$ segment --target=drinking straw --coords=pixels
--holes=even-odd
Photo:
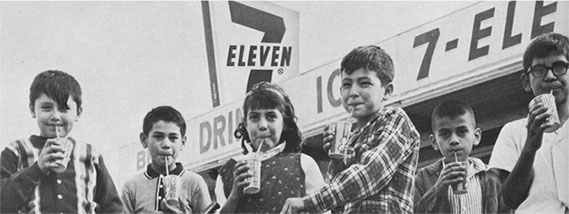
[[[58,138],[59,140],[60,136],[57,125],[54,125],[56,134],[56,138]]]
[[[457,152],[456,151],[454,152],[455,162],[458,162],[457,156]]]
[[[168,162],[167,163],[168,157],[169,156],[164,156],[165,161],[166,175],[167,177],[169,175]]]
[[[259,147],[255,153],[258,153],[261,149],[264,143],[265,139],[263,139],[260,144]]]

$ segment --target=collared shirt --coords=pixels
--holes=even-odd
[[[346,154],[342,163],[332,162],[329,171],[330,182],[322,188],[314,193],[303,198],[304,205],[309,212],[324,211],[342,206],[345,213],[413,213],[413,194],[414,176],[417,164],[420,140],[419,134],[411,121],[401,108],[385,108],[365,126],[354,132],[350,139]]]
[[[453,205],[450,201],[447,191],[437,191],[434,187],[438,180],[443,169],[443,159],[440,159],[434,163],[424,167],[417,172],[415,183],[415,198],[414,203],[415,209],[415,213],[453,213]],[[467,183],[467,188],[472,188],[472,178],[478,178],[480,184],[481,194],[480,193],[482,211],[472,211],[475,213],[508,213],[512,210],[509,210],[498,202],[498,193],[501,188],[498,177],[486,170],[477,170],[478,172],[472,176],[472,173],[469,173],[471,179]],[[475,164],[480,165],[475,168],[483,169],[483,162],[476,158],[469,157],[469,160],[476,160]],[[473,202],[465,202],[463,199],[462,206]],[[474,190],[468,189],[469,193]],[[449,185],[448,189],[452,189]]]
[[[149,163],[146,171],[131,178],[124,184],[122,191],[122,197],[125,213],[159,213],[163,212],[161,202],[165,197],[165,192],[163,182],[164,175],[154,170]],[[208,207],[212,204],[207,185],[202,177],[194,172],[185,170],[181,163],[176,163],[176,167],[168,172],[170,174],[180,176],[181,182],[179,200],[183,202],[184,209],[192,213],[205,213]]]
[[[536,152],[533,166],[534,174],[534,178],[528,193],[527,197],[518,207],[515,212],[518,213],[569,213],[569,181],[569,169],[568,165],[569,161],[569,122],[565,122],[558,130],[552,133],[544,133],[540,149]],[[518,160],[521,154],[527,138],[527,117],[519,120],[508,123],[502,129],[496,141],[489,163],[489,167],[501,169],[511,172]]]
[[[75,145],[67,168],[63,173],[45,172],[41,171],[36,161],[47,139],[39,136],[30,136],[32,137],[12,142],[2,151],[1,160],[1,201],[0,205],[1,213],[30,212],[39,213],[92,213],[96,212],[111,213],[120,213],[122,209],[121,202],[113,182],[104,164],[102,156],[89,144],[76,141],[72,138],[67,138]]]
[[[466,187],[467,193],[463,194],[454,194],[452,188],[448,188],[447,197],[450,202],[451,206],[451,213],[458,214],[474,214],[483,213],[482,197],[482,193],[481,182],[483,174],[480,172],[485,172],[487,169],[485,164],[479,159],[469,158],[468,163],[467,170]],[[446,164],[443,161],[443,169]]]

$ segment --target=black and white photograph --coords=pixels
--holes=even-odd
[[[1,1],[0,9],[0,213],[426,213],[569,213],[569,74],[569,1],[230,1],[224,0],[180,1]]]

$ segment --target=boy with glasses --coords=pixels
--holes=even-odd
[[[535,38],[529,45],[524,53],[523,60],[524,71],[521,77],[523,88],[529,92],[533,92],[534,96],[551,93],[554,97],[561,127],[551,133],[543,132],[551,126],[546,123],[550,113],[547,107],[541,103],[530,106],[528,117],[508,123],[503,127],[497,140],[489,163],[490,167],[504,180],[501,196],[507,206],[516,209],[516,213],[569,213],[569,166],[569,128],[566,122],[569,117],[569,76],[567,72],[569,60],[569,37],[556,33],[549,33]]]

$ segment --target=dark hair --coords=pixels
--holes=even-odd
[[[146,115],[143,121],[143,134],[148,135],[154,124],[160,121],[168,122],[172,122],[179,126],[181,135],[185,137],[186,128],[186,124],[185,120],[179,111],[178,111],[172,107],[168,106],[161,106],[154,108],[149,112]]]
[[[393,62],[390,56],[379,46],[370,45],[368,46],[361,46],[354,49],[344,57],[341,63],[341,72],[345,72],[348,74],[350,74],[356,70],[361,68],[365,68],[371,71],[376,72],[377,76],[382,82],[384,85],[392,82],[394,77],[394,67]]]
[[[61,71],[55,70],[47,70],[36,75],[32,83],[30,88],[29,103],[29,107],[32,112],[34,111],[35,100],[40,97],[41,94],[46,94],[46,96],[52,99],[60,106],[64,109],[69,109],[67,102],[70,95],[76,103],[79,110],[82,104],[82,99],[81,97],[82,93],[81,88],[77,80],[71,75]]]
[[[453,119],[459,117],[463,115],[468,114],[472,117],[473,125],[476,126],[475,114],[471,106],[461,101],[455,100],[450,100],[445,102],[444,102],[436,107],[433,111],[431,117],[431,126],[433,133],[435,130],[435,120],[446,117]]]
[[[552,55],[564,55],[569,61],[569,41],[568,37],[558,33],[548,33],[539,36],[534,39],[528,46],[525,51],[523,57],[523,64],[524,70],[523,74],[525,74],[531,66],[533,58],[543,58],[548,57]]]
[[[284,124],[282,136],[277,145],[286,142],[283,152],[301,152],[302,135],[296,123],[296,119],[294,108],[288,96],[281,87],[275,84],[265,82],[261,82],[254,85],[252,88],[247,94],[243,104],[243,108],[244,116],[234,133],[235,138],[241,138],[241,146],[243,150],[243,154],[247,154],[249,151],[245,148],[245,143],[251,141],[245,125],[246,124],[247,116],[249,110],[266,109],[278,109],[283,115],[283,120]]]

